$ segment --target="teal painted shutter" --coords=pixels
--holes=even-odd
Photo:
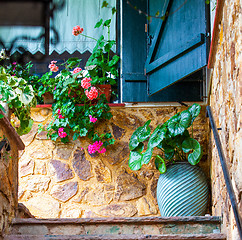
[[[144,69],[145,63],[147,56],[147,51],[146,38],[145,25],[147,22],[146,17],[142,14],[140,14],[135,10],[127,4],[126,0],[123,0],[121,8],[122,8],[121,15],[122,21],[121,36],[121,54],[122,58],[121,67],[121,83],[120,85],[122,94],[121,101],[124,102],[143,102],[147,101],[147,79],[144,73]],[[141,10],[147,11],[147,0],[133,0],[131,1],[134,6],[138,6]]]
[[[184,0],[149,0],[149,11],[152,16],[157,10],[169,13],[164,21],[153,19],[149,25],[149,33],[153,38],[152,42],[146,62],[146,72],[148,76],[148,95],[154,95],[148,98],[163,101],[197,101],[201,100],[203,73],[202,69],[207,65],[207,58],[206,19],[206,7],[205,0],[188,0],[184,2]]]

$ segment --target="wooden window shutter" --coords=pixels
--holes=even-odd
[[[206,37],[207,33],[206,22],[206,4],[204,0],[188,0],[184,2],[184,0],[168,0],[164,1],[156,0],[149,0],[149,7],[150,11],[159,10],[160,12],[165,9],[167,16],[164,20],[155,21],[151,21],[149,25],[149,33],[154,33],[153,39],[146,62],[145,66],[148,77],[148,94],[151,95],[151,99],[160,99],[160,101],[197,101],[201,100],[201,92],[202,70],[207,64],[207,55],[208,51],[207,46],[208,41]]]
[[[127,4],[126,0],[123,0],[121,4],[122,4],[122,14],[121,18],[122,24],[121,35],[122,33],[121,52],[122,59],[121,66],[122,71],[121,80],[122,102],[145,102],[147,99],[147,78],[144,73],[144,69],[145,63],[147,56],[147,51],[146,38],[145,25],[147,21],[146,17],[142,14],[138,14],[140,13]],[[147,0],[131,0],[132,4],[140,8],[145,11],[147,11]]]

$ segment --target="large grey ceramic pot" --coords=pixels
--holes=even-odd
[[[201,216],[205,214],[207,208],[208,198],[209,193],[207,180],[205,176],[200,167],[191,165],[187,162],[178,162],[180,163],[175,163],[168,166],[166,173],[160,175],[157,186],[157,199],[160,212],[161,216],[165,217],[176,216]]]

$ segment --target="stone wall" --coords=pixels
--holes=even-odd
[[[242,0],[225,1],[222,10],[222,20],[220,25],[218,37],[216,46],[213,46],[215,57],[214,65],[211,79],[212,83],[210,104],[214,115],[217,127],[222,128],[219,132],[228,166],[230,170],[230,174],[239,206],[240,216],[242,216],[242,202],[241,198],[242,194],[242,124],[242,64],[242,16],[241,12]],[[211,173],[212,181],[212,211],[213,215],[223,215],[223,231],[228,234],[228,239],[238,240],[239,239],[230,201],[226,190],[218,155],[213,136],[211,136],[212,142],[212,169]]]
[[[4,234],[8,232],[9,228],[12,218],[16,216],[18,200],[17,196],[18,174],[18,150],[24,149],[23,143],[6,117],[0,120],[0,142],[6,139],[7,143],[0,152],[0,212],[0,239],[2,239]],[[11,149],[10,150],[7,144],[9,144]]]
[[[21,137],[27,147],[20,158],[19,167],[19,201],[25,205],[34,216],[41,218],[63,218],[70,217],[74,218],[87,217],[113,217],[154,216],[159,215],[156,199],[156,186],[159,175],[152,162],[140,170],[136,172],[131,171],[128,166],[129,150],[128,145],[129,139],[135,129],[139,126],[144,124],[148,119],[152,119],[152,129],[159,123],[163,123],[176,113],[185,109],[180,107],[134,108],[116,107],[112,109],[113,117],[111,121],[101,123],[100,128],[107,130],[112,132],[116,140],[115,144],[107,147],[107,152],[104,154],[91,155],[87,152],[87,148],[90,143],[87,139],[78,139],[77,141],[66,144],[59,142],[53,142],[47,139],[45,132],[37,133],[38,124],[42,123],[44,126],[51,118],[51,108],[38,108],[32,109],[32,116],[35,122],[33,128],[29,134]],[[205,155],[201,161],[201,165],[204,169],[208,177],[210,176],[209,169],[210,164],[207,159],[208,129],[208,124],[205,115],[205,107],[195,122],[194,133],[204,147]]]

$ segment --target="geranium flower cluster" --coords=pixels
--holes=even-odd
[[[90,115],[89,114],[90,122],[95,123],[97,120],[97,118],[93,117]]]
[[[51,62],[48,67],[49,67],[52,72],[56,72],[60,69],[59,68],[56,64],[57,61],[51,61]]]
[[[96,87],[90,87],[92,88],[88,91],[87,89],[85,92],[85,93],[89,100],[92,100],[97,98],[98,96],[98,91]]]
[[[73,70],[73,74],[75,74],[83,70],[79,67],[77,67]]]
[[[64,128],[62,127],[63,128],[59,128],[58,133],[58,134],[60,138],[64,138],[67,137],[67,134],[68,133],[64,132]]]
[[[61,110],[59,108],[57,112],[58,114],[58,118],[60,119],[64,119],[65,117],[61,114]]]
[[[89,145],[88,147],[88,151],[91,155],[92,154],[96,152],[100,153],[104,153],[106,152],[106,148],[104,148],[100,149],[103,144],[103,142],[99,141],[98,141],[94,142],[95,143]]]
[[[81,27],[77,25],[76,27],[73,27],[72,34],[75,36],[77,36],[83,32],[83,28],[81,28]]]

